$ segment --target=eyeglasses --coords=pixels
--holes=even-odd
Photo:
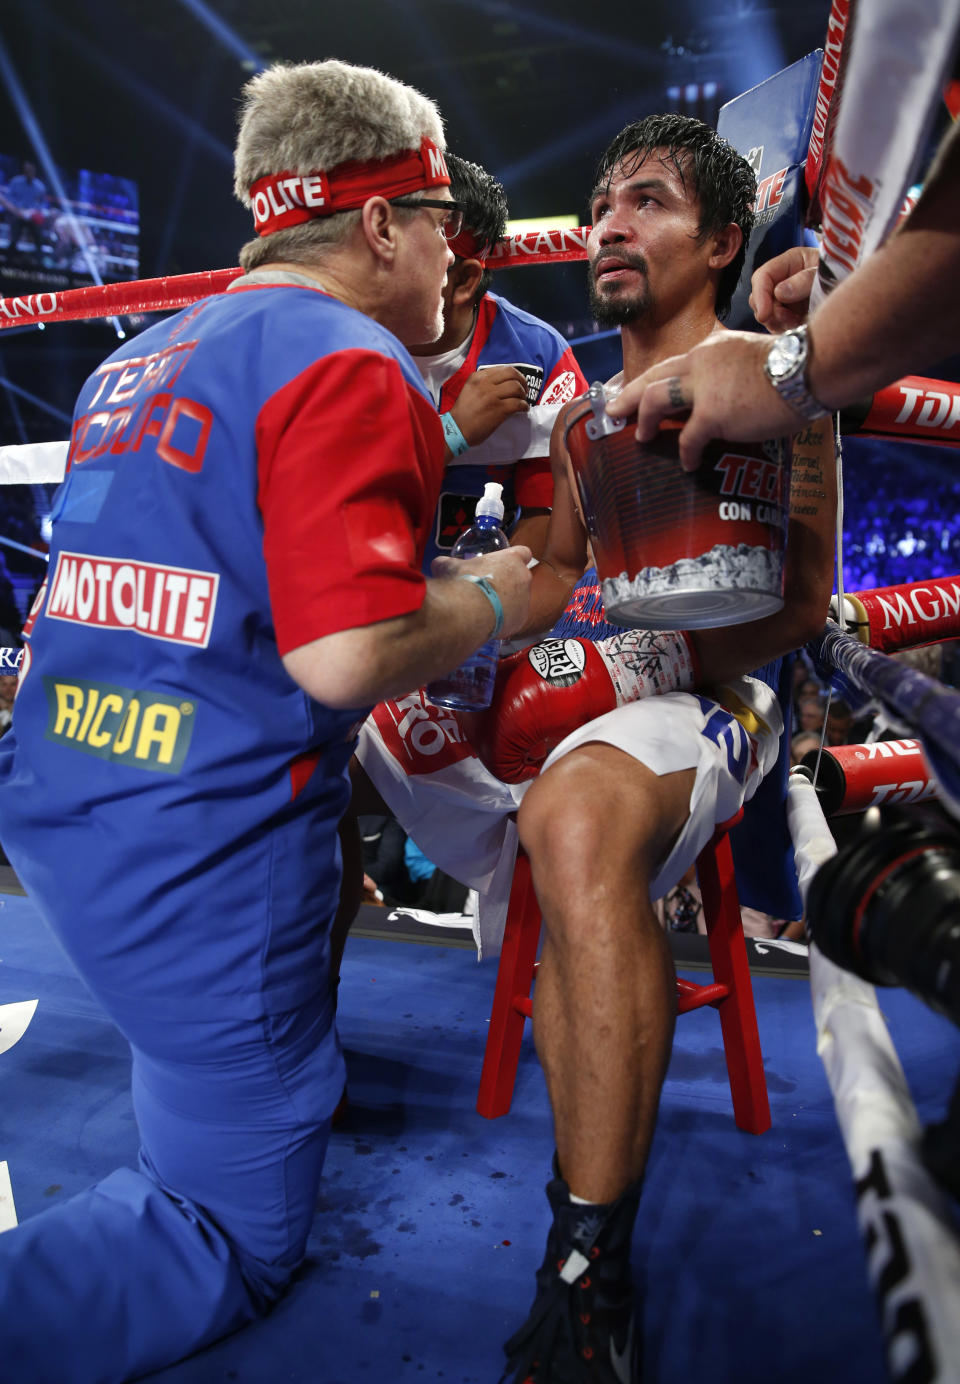
[[[392,205],[410,209],[426,208],[443,210],[446,214],[438,228],[447,240],[453,240],[459,235],[463,227],[464,215],[463,209],[454,201],[445,201],[426,199],[395,198],[390,200]]]

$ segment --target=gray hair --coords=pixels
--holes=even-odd
[[[317,63],[276,64],[251,79],[244,87],[239,132],[234,155],[234,192],[242,204],[251,207],[250,186],[261,177],[286,171],[303,175],[319,169],[327,172],[346,161],[381,159],[418,146],[425,134],[442,150],[445,146],[441,116],[433,102],[416,90],[376,70],[331,60]],[[322,217],[254,239],[242,248],[238,262],[248,271],[266,262],[309,263],[317,259],[317,252],[343,241],[361,219],[359,209]]]

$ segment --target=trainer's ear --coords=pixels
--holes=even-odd
[[[709,267],[713,268],[722,269],[732,262],[740,249],[744,239],[741,227],[735,223],[729,223],[720,231],[712,234],[713,249],[709,261]]]
[[[399,223],[395,210],[385,198],[378,196],[370,197],[364,204],[361,213],[361,230],[365,240],[375,256],[385,263],[392,263],[396,255],[399,235]]]

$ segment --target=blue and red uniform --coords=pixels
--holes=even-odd
[[[553,327],[490,292],[482,298],[466,357],[443,383],[436,401],[440,412],[452,410],[466,382],[477,370],[496,365],[515,365],[526,378],[529,412],[508,418],[489,438],[447,464],[435,523],[425,556],[425,571],[436,555],[447,555],[456,540],[473,519],[477,500],[483,495],[486,482],[495,481],[504,486],[505,527],[511,527],[523,508],[551,508],[553,487],[549,456],[550,433],[561,405],[585,391],[588,386],[567,342]]]
[[[424,600],[423,551],[444,465],[442,431],[412,360],[390,332],[315,288],[254,275],[123,345],[85,384],[76,407],[67,475],[56,500],[48,586],[37,602],[11,730],[0,744],[0,818],[4,850],[88,985],[131,1044],[141,1163],[0,1237],[0,1298],[5,1374],[35,1381],[117,1380],[171,1363],[257,1314],[278,1296],[304,1252],[333,1109],[345,1075],[333,1022],[328,936],[341,885],[337,824],[349,798],[347,766],[366,707],[335,711],[307,697],[284,670],[282,655],[319,637],[417,610]]]

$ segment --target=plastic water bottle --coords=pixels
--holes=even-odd
[[[425,694],[434,704],[458,710],[473,711],[485,709],[491,702],[499,654],[499,640],[495,638],[486,642],[461,665],[450,674],[429,684]],[[509,547],[509,540],[500,526],[504,513],[501,483],[490,482],[485,484],[484,496],[478,501],[474,522],[456,541],[451,551],[451,557],[466,559]]]

